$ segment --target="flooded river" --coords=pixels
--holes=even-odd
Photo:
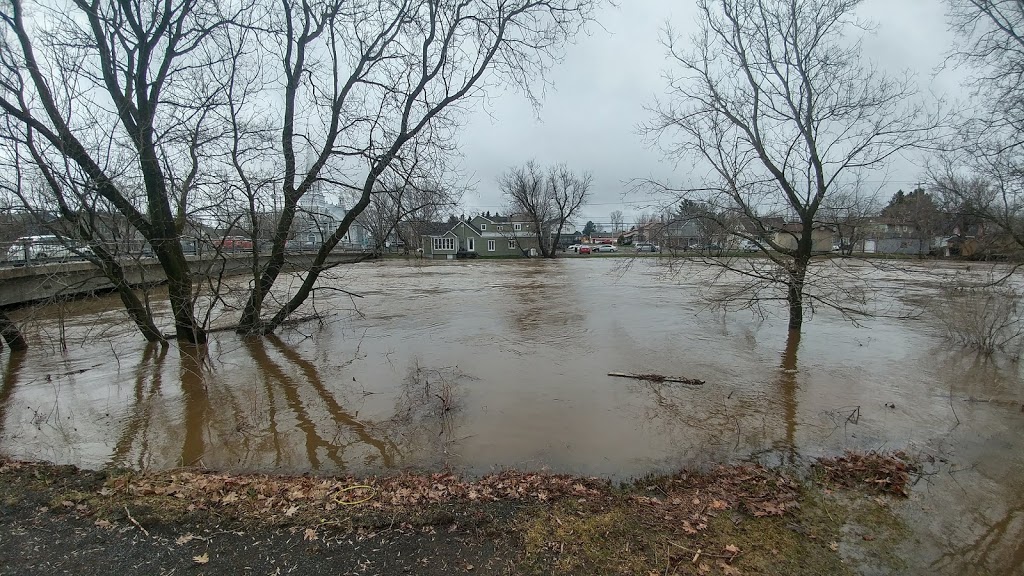
[[[934,463],[902,510],[916,531],[911,545],[926,573],[1019,573],[1024,570],[1024,390],[1020,365],[1006,357],[984,358],[947,344],[931,316],[868,319],[857,327],[828,310],[817,310],[801,337],[787,336],[784,318],[756,318],[748,312],[720,313],[704,309],[699,263],[671,271],[647,258],[626,266],[623,258],[432,263],[381,262],[351,266],[338,281],[363,298],[318,297],[316,309],[332,314],[323,325],[304,324],[271,338],[242,339],[229,332],[214,334],[208,349],[146,347],[119,313],[116,298],[71,304],[59,312],[69,344],[65,352],[56,347],[54,322],[33,322],[34,348],[24,357],[3,352],[0,397],[0,452],[10,456],[98,467],[114,465],[153,469],[195,464],[222,470],[369,474],[446,467],[472,474],[508,467],[626,478],[649,472],[753,458],[772,463],[798,461],[847,449],[901,449]],[[954,269],[920,266],[909,275],[870,270],[895,308],[935,298],[942,279]],[[609,372],[657,373],[706,380],[702,387],[651,383],[608,377]]]

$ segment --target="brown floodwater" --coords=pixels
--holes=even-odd
[[[887,315],[852,324],[833,311],[818,308],[800,337],[786,334],[785,318],[707,309],[707,278],[698,262],[666,267],[657,259],[594,258],[549,261],[381,262],[351,266],[332,281],[363,298],[328,291],[317,298],[315,309],[329,315],[323,324],[305,323],[269,338],[243,339],[229,332],[214,333],[207,348],[145,346],[120,312],[115,297],[76,302],[33,311],[26,321],[34,346],[26,355],[0,355],[0,454],[97,468],[112,465],[154,469],[196,464],[221,470],[372,474],[446,467],[472,475],[508,467],[626,478],[652,472],[750,459],[771,463],[799,462],[848,449],[902,449],[933,463],[901,511],[915,531],[906,549],[922,573],[1021,573],[1024,569],[1024,389],[1020,364],[1005,356],[983,357],[946,343],[937,321],[914,305],[940,302],[939,288],[965,265],[912,265],[904,272],[865,266],[862,271],[880,291],[874,307]],[[700,387],[609,378],[612,371],[674,375],[707,381]]]

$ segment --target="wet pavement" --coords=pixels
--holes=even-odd
[[[508,467],[626,478],[650,472],[752,458],[771,463],[799,462],[848,449],[902,449],[927,461],[927,470],[901,511],[915,531],[907,547],[924,573],[1019,573],[1024,571],[1024,388],[1020,364],[1004,356],[982,357],[946,343],[936,321],[910,305],[936,300],[938,287],[964,265],[910,265],[909,272],[866,267],[863,272],[885,294],[879,307],[891,314],[854,325],[833,311],[818,308],[801,335],[787,335],[784,318],[706,309],[707,280],[699,263],[668,267],[660,259],[603,259],[550,261],[380,262],[351,266],[334,282],[364,297],[355,300],[337,293],[316,298],[316,310],[332,314],[322,326],[309,322],[270,338],[242,339],[229,332],[215,333],[207,350],[145,346],[119,312],[115,298],[76,302],[34,312],[28,324],[34,345],[27,355],[0,355],[0,454],[94,467],[113,465],[147,468],[199,465],[222,470],[372,474],[446,467],[472,474]],[[672,375],[706,380],[703,387],[610,378],[613,371]],[[68,349],[58,347],[62,325]]]

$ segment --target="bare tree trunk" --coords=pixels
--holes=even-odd
[[[4,341],[6,341],[12,352],[20,352],[28,349],[27,342],[20,331],[4,312],[0,311],[0,335]]]
[[[100,259],[105,274],[112,282],[129,316],[148,342],[159,342],[166,345],[167,341],[156,325],[150,312],[136,294],[125,278],[123,268],[113,259],[104,260]]]
[[[168,241],[153,243],[153,248],[162,266],[167,278],[168,297],[175,323],[175,335],[178,340],[194,344],[201,344],[207,341],[206,331],[200,326],[195,317],[192,298],[193,288],[188,264],[181,247],[175,236]]]
[[[787,299],[789,307],[789,322],[788,327],[791,331],[795,330],[797,331],[801,330],[803,321],[803,280],[797,280],[795,273],[793,278],[788,285],[788,290]]]
[[[787,285],[787,300],[789,307],[789,322],[788,326],[790,331],[801,331],[804,318],[803,310],[804,290],[806,275],[810,258],[810,234],[806,234],[800,241],[799,253],[794,259]]]

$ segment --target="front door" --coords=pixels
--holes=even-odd
[[[468,238],[467,241],[467,250],[471,252],[475,251],[475,239],[473,238]]]

